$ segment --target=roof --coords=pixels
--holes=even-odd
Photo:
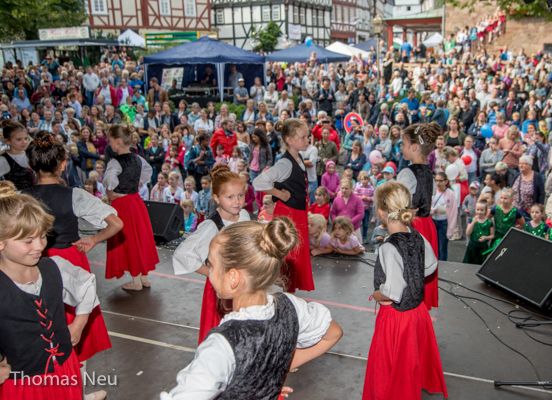
[[[145,64],[173,64],[180,65],[185,64],[232,63],[255,64],[264,63],[264,57],[258,55],[252,52],[244,50],[221,41],[204,36],[196,41],[185,43],[143,58]]]
[[[267,61],[295,62],[299,62],[303,63],[308,61],[312,53],[316,52],[317,60],[322,63],[328,63],[344,61],[348,61],[351,57],[347,55],[340,54],[332,51],[327,50],[314,44],[308,46],[304,43],[287,49],[274,52],[266,56]]]
[[[23,48],[44,48],[66,46],[74,46],[85,47],[94,46],[98,47],[103,46],[119,46],[120,44],[117,40],[103,39],[63,39],[61,40],[38,40],[16,41],[9,43],[0,45],[0,48],[4,49]]]

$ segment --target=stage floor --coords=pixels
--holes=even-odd
[[[172,251],[166,248],[158,249],[161,261],[151,278],[154,287],[139,293],[127,293],[119,288],[123,281],[104,280],[105,246],[100,245],[90,255],[92,269],[98,279],[98,292],[113,345],[112,349],[98,355],[88,363],[88,373],[107,378],[110,385],[104,386],[88,384],[86,393],[98,388],[108,390],[110,400],[157,399],[159,392],[174,387],[176,373],[193,359],[197,337],[204,280],[200,275],[174,276],[171,263]],[[496,335],[507,344],[530,359],[544,380],[552,379],[552,349],[532,340],[497,311],[477,300],[466,300],[466,305],[452,295],[440,290],[441,307],[431,312],[440,349],[450,400],[469,400],[552,399],[552,392],[534,388],[494,388],[492,380],[537,380],[536,376],[527,360],[498,342],[470,307],[477,311]],[[363,387],[366,359],[375,323],[375,303],[367,300],[372,291],[373,255],[367,254],[361,259],[329,258],[313,258],[316,292],[298,292],[299,297],[318,301],[328,306],[334,319],[343,327],[344,337],[331,352],[303,367],[296,373],[290,374],[287,384],[296,390],[290,399],[313,400],[360,399]],[[501,299],[514,300],[480,282],[475,273],[479,267],[451,262],[440,263],[440,276]],[[511,311],[514,306],[469,292],[460,287],[440,281],[440,287],[458,294],[484,299],[503,312]],[[532,329],[531,334],[542,341],[552,343],[552,326]],[[424,394],[423,399],[436,399],[442,397]]]

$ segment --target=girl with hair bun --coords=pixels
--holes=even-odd
[[[436,140],[441,134],[440,124],[434,123],[421,123],[411,125],[403,130],[403,157],[412,163],[397,175],[397,181],[403,184],[411,192],[412,206],[416,213],[411,226],[430,242],[434,253],[438,255],[438,241],[436,227],[430,214],[433,191],[433,174],[428,164],[427,157],[434,148]],[[427,278],[424,294],[424,301],[428,309],[438,306],[438,275],[436,269],[435,273]]]
[[[150,271],[154,270],[159,260],[153,237],[153,232],[149,216],[144,203],[138,192],[140,187],[151,180],[152,168],[143,158],[131,152],[132,134],[126,126],[120,125],[114,125],[109,128],[108,137],[109,145],[115,156],[108,162],[103,182],[112,206],[117,212],[124,224],[123,229],[109,239],[107,243],[106,279],[121,278],[128,270],[133,280],[123,285],[122,289],[129,291],[138,291],[152,286],[147,276]]]
[[[332,320],[328,308],[316,303],[311,303],[287,293],[270,294],[270,287],[277,282],[284,259],[296,246],[300,236],[291,220],[287,218],[277,218],[267,224],[256,222],[239,222],[223,229],[211,242],[207,262],[209,278],[219,298],[232,300],[232,311],[224,317],[219,326],[211,331],[205,341],[198,347],[194,360],[177,375],[177,386],[168,393],[161,393],[161,400],[188,398],[200,400],[215,399],[276,399],[281,392],[290,393],[290,388],[282,388],[288,372],[323,354],[333,347],[342,335],[341,327]]]
[[[275,129],[281,132],[283,141],[286,146],[286,153],[276,162],[274,166],[262,172],[252,183],[256,192],[264,192],[273,196],[276,203],[273,217],[282,216],[289,217],[294,223],[299,233],[298,247],[292,251],[286,260],[283,274],[286,278],[286,290],[292,293],[297,289],[309,291],[314,289],[314,285],[309,246],[308,223],[308,179],[305,165],[299,152],[305,150],[309,144],[309,133],[307,125],[298,119],[288,119],[277,123]]]
[[[437,267],[437,260],[429,242],[415,230],[409,227],[415,216],[415,211],[411,209],[411,194],[405,186],[397,182],[387,182],[376,189],[376,209],[379,218],[390,234],[379,248],[374,271],[374,292],[372,296],[380,305],[368,358],[363,395],[363,400],[406,400],[421,399],[422,389],[432,393],[442,393],[446,399],[448,396],[438,348],[432,323],[427,307],[423,304],[424,292],[424,278],[433,273]]]
[[[34,184],[35,178],[33,172],[29,167],[28,159],[25,151],[29,144],[30,139],[26,128],[19,122],[12,120],[6,120],[1,123],[2,135],[6,144],[10,146],[9,150],[0,155],[0,177],[13,182],[18,190],[22,190],[30,187]]]
[[[82,189],[68,187],[62,183],[61,177],[67,165],[67,152],[62,144],[56,141],[52,134],[46,131],[40,131],[36,135],[34,140],[27,149],[30,167],[35,171],[38,180],[36,185],[24,191],[42,202],[46,208],[55,218],[53,228],[48,234],[45,254],[50,257],[59,256],[90,273],[90,266],[86,254],[99,243],[113,236],[122,229],[123,224],[116,211],[96,197]],[[84,362],[98,352],[111,348],[111,344],[99,306],[93,310],[83,333],[82,339],[75,350],[80,362]],[[85,220],[100,232],[92,236],[80,238],[78,228],[79,219]],[[75,318],[75,309],[71,307],[66,307],[67,324],[71,324]]]
[[[212,187],[212,199],[217,205],[216,211],[197,227],[197,230],[178,246],[173,255],[173,267],[176,275],[196,272],[208,277],[209,271],[204,264],[208,254],[210,243],[220,230],[237,222],[250,220],[249,213],[243,209],[245,202],[245,186],[239,175],[233,172],[226,166],[217,166],[211,171]],[[214,289],[208,278],[205,282],[201,311],[199,337],[200,345],[211,329],[219,325],[220,321],[224,314],[231,305],[218,300]]]
[[[3,180],[0,184],[0,352],[3,368],[9,367],[14,373],[0,384],[0,400],[34,400],[83,399],[83,388],[78,359],[73,347],[78,345],[91,312],[99,303],[96,293],[95,275],[76,267],[61,257],[41,257],[47,242],[46,237],[53,224],[54,218],[45,212],[38,201],[29,195],[15,193],[15,185]],[[64,313],[64,303],[76,308],[76,318],[68,326]]]

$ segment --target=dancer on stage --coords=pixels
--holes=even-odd
[[[53,217],[45,212],[37,200],[28,195],[15,193],[15,187],[9,182],[0,182],[0,355],[4,372],[7,364],[11,366],[12,375],[0,385],[0,400],[81,400],[83,387],[78,359],[73,349],[79,342],[90,313],[99,303],[96,295],[95,276],[59,257],[43,258],[42,253],[46,246],[46,235],[53,225]],[[64,303],[76,307],[76,319],[68,326],[64,313]]]
[[[254,189],[273,195],[276,202],[274,217],[283,216],[289,217],[294,223],[299,235],[299,244],[287,257],[282,274],[286,280],[285,287],[288,292],[293,293],[296,289],[309,291],[314,290],[314,285],[309,246],[308,223],[308,181],[306,169],[299,151],[304,151],[309,143],[309,137],[308,128],[305,123],[297,119],[287,119],[276,124],[275,129],[281,133],[283,141],[286,146],[286,152],[271,168],[261,173],[253,182]]]
[[[374,290],[373,297],[380,305],[368,358],[363,396],[363,400],[422,400],[422,389],[432,393],[441,393],[448,398],[439,352],[431,319],[426,306],[423,304],[424,290],[424,277],[433,273],[437,267],[437,260],[431,245],[415,230],[409,227],[415,211],[410,209],[411,196],[406,187],[397,182],[387,182],[376,189],[376,207],[378,216],[389,232],[389,236],[379,248],[374,271]]]
[[[216,166],[211,172],[212,188],[212,199],[217,205],[215,212],[199,225],[196,231],[179,245],[173,255],[173,267],[176,274],[185,274],[196,272],[208,277],[209,271],[205,264],[209,249],[209,245],[218,232],[225,227],[239,221],[250,221],[249,212],[243,209],[245,202],[245,186],[238,174],[231,172],[227,166]],[[217,301],[217,296],[208,278],[205,284],[200,319],[199,344],[203,341],[211,329],[217,327],[225,311],[222,302]]]
[[[61,178],[67,164],[67,153],[63,145],[58,142],[48,131],[41,131],[36,134],[35,138],[27,150],[30,166],[35,172],[38,178],[37,185],[24,191],[41,201],[45,205],[48,212],[55,217],[53,229],[48,233],[46,255],[50,257],[58,255],[66,260],[90,273],[90,266],[86,255],[96,244],[108,239],[121,230],[123,225],[114,209],[83,189],[68,187],[62,183]],[[75,349],[80,362],[84,362],[98,352],[111,348],[111,344],[99,305],[93,311],[83,332],[82,339]],[[78,225],[79,219],[84,220],[100,231],[96,235],[79,238]],[[75,309],[71,307],[66,307],[67,324],[71,324],[75,318]]]
[[[277,218],[267,224],[256,222],[240,222],[227,227],[211,242],[207,264],[209,271],[209,278],[219,298],[232,300],[233,305],[232,312],[226,315],[219,326],[211,332],[204,342],[198,347],[194,360],[177,375],[177,386],[168,393],[161,393],[161,400],[192,399],[196,400],[219,399],[276,399],[281,392],[289,370],[296,368],[327,352],[341,338],[342,332],[338,324],[333,321],[328,309],[320,304],[309,303],[288,293],[269,294],[269,289],[279,278],[283,260],[297,244],[298,234],[291,220],[287,218]]]
[[[427,161],[428,156],[434,148],[436,140],[441,134],[441,127],[436,123],[422,123],[411,125],[403,130],[403,157],[412,163],[397,175],[397,181],[405,185],[412,195],[412,208],[416,210],[416,217],[412,222],[412,226],[430,243],[435,254],[438,254],[438,239],[435,225],[430,214],[433,191],[433,175]],[[434,274],[426,278],[426,285],[424,293],[424,301],[429,310],[438,306],[438,272],[436,269]]]
[[[25,152],[29,144],[30,139],[26,127],[14,120],[6,120],[1,123],[3,140],[10,146],[9,150],[0,155],[0,177],[13,182],[18,190],[22,190],[33,185],[35,178],[33,171],[29,168],[27,156]]]
[[[154,270],[159,260],[154,241],[152,227],[146,207],[138,192],[139,188],[151,179],[152,169],[144,159],[131,152],[132,136],[128,128],[121,125],[114,125],[109,128],[109,145],[116,155],[107,165],[103,182],[108,192],[108,197],[113,207],[124,224],[123,229],[114,236],[108,239],[107,246],[106,275],[107,279],[122,277],[127,270],[133,279],[121,287],[125,290],[130,291],[138,291],[152,286],[147,276],[150,271]]]

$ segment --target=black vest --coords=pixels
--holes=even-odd
[[[4,179],[11,181],[15,185],[18,190],[22,190],[26,189],[30,187],[34,184],[35,180],[35,175],[34,171],[29,168],[22,167],[16,160],[11,157],[8,153],[4,153],[3,155],[8,163],[10,170],[7,174],[4,175]]]
[[[291,195],[288,201],[284,203],[289,207],[300,210],[306,210],[307,206],[307,199],[308,179],[306,169],[304,170],[300,167],[296,160],[286,151],[283,156],[283,158],[287,158],[292,164],[292,171],[290,177],[283,182],[275,182],[274,187],[280,190],[284,189],[290,192]],[[282,200],[275,197],[273,197],[274,202]]]
[[[432,194],[433,194],[433,175],[429,166],[422,164],[413,164],[408,167],[413,173],[417,181],[416,192],[412,197],[412,209],[418,209],[417,216],[420,217],[427,217],[430,215]]]
[[[6,357],[11,366],[12,371],[20,371],[29,376],[42,374],[54,371],[54,357],[61,366],[70,355],[72,351],[70,335],[67,325],[64,312],[62,277],[54,261],[48,258],[43,258],[37,263],[43,280],[39,296],[34,296],[23,291],[6,275],[0,271],[0,353]]]
[[[210,220],[214,222],[218,230],[220,231],[225,227],[221,216],[220,216],[219,212],[215,210],[208,218]]]
[[[425,246],[423,238],[417,231],[414,230],[410,233],[396,233],[389,236],[385,243],[391,243],[397,250],[402,257],[404,268],[403,273],[403,277],[407,285],[404,289],[400,303],[393,302],[393,307],[400,311],[405,311],[416,308],[423,300],[424,292],[425,252]],[[387,280],[378,256],[375,264],[374,275],[374,284],[375,290],[379,290],[380,285]]]
[[[114,157],[120,164],[122,168],[122,173],[118,176],[119,184],[113,191],[120,194],[133,194],[138,193],[139,187],[139,182],[141,174],[142,164],[139,156],[132,153],[117,155]]]
[[[71,247],[72,243],[79,240],[78,225],[78,220],[73,211],[72,201],[73,189],[65,186],[52,184],[53,185],[36,185],[24,191],[42,202],[46,207],[48,212],[55,217],[53,229],[48,234],[48,243],[47,248],[66,248]]]
[[[220,400],[273,400],[277,399],[285,381],[297,343],[299,325],[296,311],[290,300],[283,293],[274,294],[275,315],[269,320],[229,320],[210,332],[222,334],[232,347],[236,364],[233,377],[225,391],[215,399]]]

